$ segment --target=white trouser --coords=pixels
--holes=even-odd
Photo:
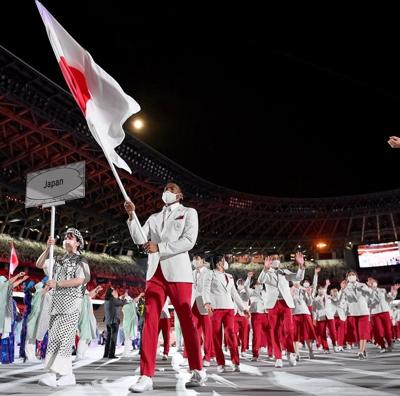
[[[124,356],[129,355],[129,353],[132,349],[132,343],[133,339],[131,338],[127,338],[129,339],[125,339],[124,343],[124,347],[123,354]]]
[[[85,340],[79,340],[77,348],[77,359],[85,359],[86,352],[88,348],[89,345],[87,341]]]
[[[25,346],[25,354],[28,362],[34,362],[38,361],[37,357],[36,356],[36,343],[29,343],[29,342],[27,339]]]

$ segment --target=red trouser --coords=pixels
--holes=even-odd
[[[332,320],[327,319],[325,320],[317,321],[317,326],[321,341],[324,350],[329,350],[328,344],[327,341],[327,331],[328,329],[329,333],[331,339],[334,346],[336,345],[336,338],[337,340],[335,322],[332,318]]]
[[[262,344],[265,337],[269,330],[268,325],[268,318],[266,313],[251,313],[251,320],[253,333],[252,348],[253,357],[259,357],[259,349]],[[267,343],[268,345],[268,337],[266,337]]]
[[[200,346],[198,334],[193,323],[191,307],[191,303],[192,283],[174,282],[169,282],[165,280],[159,265],[154,275],[147,283],[145,294],[145,317],[142,335],[141,350],[141,358],[140,367],[141,375],[154,376],[156,360],[157,345],[159,330],[159,321],[162,309],[165,303],[166,297],[169,296],[172,304],[176,311],[180,324],[185,345],[188,351],[188,360],[190,369],[202,370],[202,363]]]
[[[195,302],[192,309],[193,317],[196,326],[198,331],[199,339],[201,340],[203,334],[204,359],[207,361],[210,361],[213,354],[213,340],[212,327],[211,320],[209,315],[201,315],[199,311]]]
[[[166,355],[170,354],[169,353],[170,341],[170,329],[171,327],[169,318],[160,318],[159,323],[159,332],[161,331],[163,336],[164,344],[164,350],[163,354]]]
[[[337,337],[337,345],[343,347],[345,342],[346,321],[341,320],[337,315],[335,318],[335,325]]]
[[[357,342],[361,340],[368,340],[370,336],[370,330],[369,315],[363,315],[361,316],[348,316],[347,320],[348,330],[348,334],[349,332],[348,338]]]
[[[385,344],[384,339],[386,339],[387,345],[390,348],[392,344],[392,325],[390,317],[389,312],[383,312],[381,313],[371,315],[371,321],[373,326],[373,330],[375,341],[383,348],[385,348]]]
[[[292,313],[290,308],[289,308],[284,300],[278,300],[273,308],[268,310],[268,315],[269,323],[271,330],[271,339],[274,351],[275,359],[282,359],[282,352],[280,343],[281,329],[282,327],[284,330],[284,337],[282,341],[287,352],[294,353],[294,343],[293,328]]]
[[[215,309],[211,318],[213,333],[213,344],[217,362],[218,365],[225,365],[225,359],[224,354],[222,348],[222,324],[224,328],[224,338],[227,345],[230,351],[231,359],[233,364],[238,365],[239,363],[239,356],[237,343],[236,336],[234,330],[234,309]]]
[[[246,352],[248,343],[249,325],[248,318],[245,316],[241,316],[237,314],[234,319],[234,326],[235,334],[237,337],[237,344],[241,346],[241,352]]]

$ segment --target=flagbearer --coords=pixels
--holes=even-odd
[[[175,309],[179,319],[188,356],[189,366],[192,373],[191,379],[185,386],[190,387],[199,386],[206,381],[206,375],[202,367],[202,360],[198,334],[194,324],[191,308],[191,299],[193,278],[191,264],[188,252],[194,247],[198,233],[198,217],[195,209],[184,207],[180,202],[183,197],[181,189],[176,183],[168,183],[165,187],[162,197],[165,205],[161,212],[151,215],[144,225],[143,230],[149,241],[142,246],[149,255],[148,259],[147,282],[145,293],[145,318],[143,331],[140,370],[141,375],[137,383],[130,387],[131,392],[142,392],[153,389],[153,383],[152,378],[155,372],[159,318],[167,297],[169,297]],[[138,244],[142,240],[139,228],[133,218],[135,206],[132,202],[128,201],[124,205],[129,216],[128,225],[133,241]]]
[[[68,228],[63,243],[65,254],[54,258],[52,279],[46,282],[46,286],[53,289],[52,299],[50,310],[49,338],[45,362],[45,367],[50,370],[49,374],[39,380],[40,384],[54,387],[59,386],[72,385],[76,383],[74,374],[72,372],[72,347],[74,343],[86,284],[90,278],[89,266],[80,253],[84,246],[84,242],[81,234],[76,228]],[[55,244],[54,238],[49,238],[46,249],[38,259],[36,263],[37,267],[48,271],[48,266],[45,261],[49,254],[50,246]]]

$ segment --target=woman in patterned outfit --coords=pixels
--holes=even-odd
[[[51,371],[39,381],[40,385],[55,386],[75,385],[75,377],[72,371],[72,349],[75,339],[85,287],[90,278],[90,273],[88,265],[84,258],[80,255],[79,251],[83,246],[83,239],[80,232],[74,228],[68,228],[63,243],[66,253],[62,256],[55,257],[52,278],[46,283],[47,287],[52,289],[52,300],[50,308],[50,321],[48,335],[48,343],[45,362],[45,367]],[[48,246],[37,261],[36,266],[46,271],[47,267],[45,261],[48,256],[50,246],[55,244],[55,239],[49,238]],[[57,375],[61,376],[58,380]]]

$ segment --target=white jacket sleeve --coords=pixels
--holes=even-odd
[[[243,302],[238,293],[235,287],[233,286],[231,289],[231,295],[233,300],[242,312],[243,311],[244,311],[248,309],[248,308],[244,306]]]
[[[197,211],[192,208],[188,208],[185,223],[182,235],[180,236],[178,240],[169,242],[162,242],[158,243],[159,252],[161,258],[187,252],[193,248],[196,242],[198,234],[198,218]]]
[[[139,228],[137,224],[134,220],[129,220],[128,218],[127,223],[133,242],[138,245],[142,245],[148,241],[143,241],[143,238]],[[142,229],[148,240],[150,239],[150,229],[149,225],[150,217],[143,226]]]
[[[204,278],[203,289],[202,293],[203,301],[204,304],[211,303],[211,296],[210,298],[211,290],[211,284],[213,276],[213,271],[211,270],[209,271],[208,271]]]
[[[266,271],[263,269],[260,274],[258,278],[258,281],[259,283],[263,283],[275,286],[276,285],[272,282],[272,278],[271,273],[270,271]]]
[[[285,272],[285,276],[288,281],[302,281],[304,278],[305,270],[299,268],[296,274],[290,271]]]
[[[245,289],[247,294],[249,297],[251,296],[253,291],[250,287],[251,280],[249,279],[251,278],[247,278],[244,284]]]

